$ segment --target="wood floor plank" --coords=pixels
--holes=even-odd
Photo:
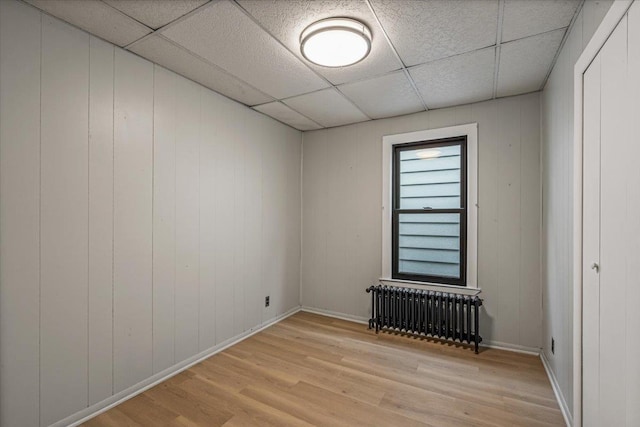
[[[377,334],[365,325],[305,312],[300,312],[202,362],[87,422],[92,427],[121,426],[290,426],[324,425],[329,426],[379,425],[394,426],[563,426],[564,421],[540,359],[534,356],[486,348],[477,355],[467,346],[418,337],[386,332]]]
[[[269,405],[241,394],[242,390],[238,393],[229,391],[222,387],[218,383],[211,380],[196,377],[194,380],[183,384],[179,387],[198,395],[198,399],[207,402],[213,405],[218,405],[228,411],[232,411],[234,415],[227,423],[239,422],[243,419],[250,419],[254,420],[254,425],[279,426],[298,426],[307,427],[311,425],[303,420],[292,415],[288,411],[283,411],[274,406]],[[271,390],[283,386],[272,385],[266,387]],[[238,415],[239,419],[233,420]],[[287,390],[287,387],[280,390]]]
[[[127,416],[116,407],[82,424],[89,427],[97,426],[104,427],[138,427],[142,426]]]
[[[158,404],[145,394],[141,394],[135,398],[125,402],[117,407],[121,412],[140,425],[173,426],[179,426],[180,424],[177,420],[180,415],[163,406]]]

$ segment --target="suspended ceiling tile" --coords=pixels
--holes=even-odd
[[[510,96],[539,90],[552,64],[555,55],[559,48],[566,29],[560,29],[554,31],[502,44],[500,58],[497,93],[498,96]]]
[[[303,131],[319,129],[322,127],[306,117],[280,102],[274,102],[266,104],[260,105],[253,108],[275,119],[299,130]]]
[[[196,13],[161,31],[163,35],[241,79],[270,96],[280,99],[320,89],[329,86],[327,82],[308,69],[304,64],[257,25],[235,5],[226,1],[220,1],[203,7]]]
[[[398,61],[365,1],[353,1],[321,0],[314,1],[302,0],[240,0],[239,4],[248,12],[265,28],[293,52],[303,61],[317,72],[335,84],[339,84],[384,74],[401,68],[401,63]],[[306,60],[300,52],[299,36],[307,26],[319,20],[336,16],[356,19],[368,26],[372,33],[372,48],[370,54],[360,63],[341,68],[330,68],[318,66]]]
[[[98,0],[85,0],[81,2],[74,0],[26,0],[27,2],[44,11],[73,25],[122,47],[129,44],[151,32],[151,30],[138,22],[106,4]]]
[[[491,99],[493,94],[495,67],[495,47],[484,49],[444,59],[413,67],[409,71],[425,102],[430,109],[470,103]]]
[[[413,113],[419,111],[423,111],[424,108],[418,96],[403,71],[399,71],[387,75],[371,79],[347,84],[339,86],[339,90],[350,99],[364,112],[370,117],[375,119]]]
[[[579,0],[532,1],[530,0],[506,0],[504,8],[502,41],[505,42],[522,38],[569,26],[572,19],[577,9],[580,4]]]
[[[440,0],[414,1],[398,2],[398,0],[371,0],[373,7],[404,63],[408,66],[419,64],[494,45],[496,44],[498,13],[498,0],[484,0],[462,1]]]
[[[273,99],[218,68],[195,56],[184,49],[161,37],[154,35],[133,45],[130,50],[145,58],[180,74],[228,97],[247,105],[256,105],[274,100]]]
[[[161,27],[186,14],[209,1],[207,0],[138,0],[134,1],[130,0],[102,0],[149,27],[156,29]]]
[[[328,89],[302,95],[282,101],[287,105],[319,124],[325,127],[330,127],[343,125],[368,120],[368,118],[335,89]]]

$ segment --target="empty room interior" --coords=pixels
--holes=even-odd
[[[513,426],[640,427],[640,239],[640,0],[0,0],[0,427],[125,426]]]

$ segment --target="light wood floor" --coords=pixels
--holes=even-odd
[[[419,338],[369,331],[365,325],[300,312],[87,422],[86,426],[261,426],[265,425],[386,426],[522,426],[565,425],[542,364],[538,357],[491,349],[486,349],[476,356],[470,348]]]

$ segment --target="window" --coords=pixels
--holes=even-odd
[[[477,275],[478,231],[478,131],[476,123],[384,136],[382,143],[383,174],[382,185],[382,282],[398,282],[431,289],[441,287],[465,287],[478,290]]]
[[[392,216],[393,254],[392,278],[460,285],[466,285],[466,177],[466,137],[463,136],[394,146],[393,161],[393,212]]]

